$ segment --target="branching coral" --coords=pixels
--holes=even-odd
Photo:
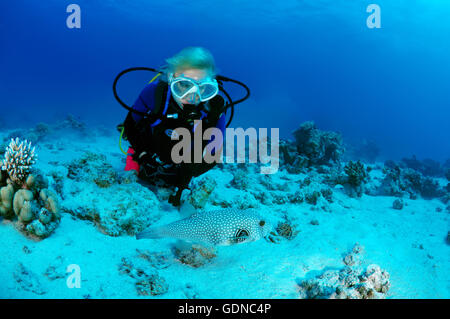
[[[7,147],[4,160],[2,161],[2,165],[1,169],[6,171],[12,181],[18,185],[23,185],[30,173],[32,165],[36,163],[37,155],[35,152],[35,147],[31,148],[31,143],[26,140],[21,142],[19,138],[11,139],[11,141]]]
[[[367,177],[367,174],[363,164],[359,161],[355,162],[350,161],[344,168],[344,170],[347,175],[348,179],[347,181],[350,185],[355,186],[359,186],[364,182]]]
[[[364,183],[367,181],[368,175],[364,166],[360,161],[354,162],[350,160],[344,168],[344,171],[346,175],[345,185],[346,183],[351,189],[350,196],[356,194],[357,197],[361,197],[364,191]]]

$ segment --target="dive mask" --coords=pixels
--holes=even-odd
[[[197,104],[211,99],[216,96],[219,90],[218,83],[216,79],[212,79],[208,78],[201,81],[197,81],[191,78],[185,77],[183,75],[175,77],[171,73],[169,77],[169,82],[172,94],[176,96],[177,98],[187,100],[191,104]]]

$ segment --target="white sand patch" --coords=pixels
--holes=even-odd
[[[350,198],[336,190],[330,212],[311,209],[311,205],[305,203],[269,207],[261,205],[260,209],[267,212],[275,221],[284,209],[295,221],[300,232],[293,240],[283,239],[277,244],[262,240],[252,243],[217,248],[217,256],[204,266],[196,268],[180,263],[171,251],[174,240],[169,239],[137,241],[133,236],[110,237],[100,232],[92,222],[79,220],[64,212],[60,225],[50,237],[38,242],[31,241],[15,230],[9,221],[0,222],[0,298],[190,298],[194,297],[207,298],[298,298],[297,282],[307,276],[325,269],[343,267],[342,257],[357,242],[365,248],[365,262],[377,264],[390,273],[391,287],[388,294],[392,298],[450,298],[450,246],[444,242],[450,228],[449,215],[445,210],[438,212],[437,207],[446,208],[437,200],[404,200],[406,205],[402,210],[391,209],[395,197],[370,196],[364,195],[360,198]],[[38,146],[39,160],[37,165],[44,173],[53,170],[64,172],[64,164],[82,155],[84,151],[98,152],[105,155],[109,163],[119,172],[124,168],[124,158],[117,146],[117,133],[110,136],[95,135],[89,140],[62,140],[48,149],[49,141]],[[125,257],[135,261],[139,260],[137,249],[168,254],[167,267],[156,270],[169,286],[167,293],[159,296],[139,296],[134,285],[136,280],[118,271],[121,260]],[[20,263],[37,279],[44,294],[40,295],[22,288],[13,275]],[[225,192],[231,201],[238,191],[224,186],[232,180],[230,173],[215,169],[208,173],[217,181],[219,190]],[[81,270],[81,288],[67,288],[65,268],[71,264],[78,264]],[[166,207],[156,224],[163,224],[179,219],[179,214],[176,209]],[[296,177],[283,172],[286,178],[275,177],[277,183],[295,181]],[[50,266],[54,267],[53,273],[57,278],[52,280],[44,274]],[[150,271],[155,268],[148,262],[146,270]],[[317,221],[319,225],[312,225],[311,220]]]

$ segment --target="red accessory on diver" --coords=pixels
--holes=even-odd
[[[132,155],[136,152],[130,146],[127,152],[126,165],[124,170],[126,171],[135,170],[138,172],[140,167],[138,163],[137,162],[133,160]]]

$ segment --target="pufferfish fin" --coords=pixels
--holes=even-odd
[[[163,228],[161,227],[152,227],[144,230],[143,231],[136,234],[136,239],[153,239],[162,238],[163,236],[161,233],[161,232]]]

